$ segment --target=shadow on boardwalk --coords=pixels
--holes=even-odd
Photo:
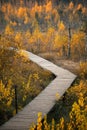
[[[23,51],[23,53],[25,53],[29,58],[31,60],[43,68],[48,70],[52,72],[52,73],[56,75],[56,78],[41,92],[36,98],[23,108],[23,110],[21,111],[7,122],[3,125],[0,128],[0,130],[29,130],[29,128],[32,124],[33,122],[36,123],[37,119],[37,114],[38,112],[42,112],[43,116],[47,114],[55,104],[56,94],[57,93],[58,93],[60,97],[64,94],[64,93],[70,86],[75,79],[76,77],[77,76],[73,74],[67,70],[63,69],[60,67],[59,67],[52,63],[42,58],[31,53],[32,52]]]

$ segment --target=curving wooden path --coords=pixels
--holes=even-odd
[[[41,92],[36,98],[23,108],[23,110],[21,111],[7,122],[3,125],[0,128],[0,130],[29,130],[29,128],[33,122],[36,123],[37,119],[37,114],[38,112],[42,112],[43,116],[49,112],[55,104],[56,94],[57,92],[60,96],[61,97],[64,93],[70,86],[75,79],[76,77],[77,76],[73,74],[67,70],[64,69],[42,58],[31,53],[32,52],[23,51],[23,53],[25,53],[29,58],[31,60],[36,63],[43,68],[48,70],[55,74],[56,76],[56,78]]]

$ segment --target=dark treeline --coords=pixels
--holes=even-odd
[[[82,3],[83,4],[87,4],[87,0],[0,0],[1,5],[4,3],[10,2],[10,3],[15,5],[19,3],[20,4],[22,2],[24,2],[25,5],[27,5],[27,2],[34,2],[32,3],[37,2],[39,4],[43,4],[48,2],[49,1],[53,1],[51,2],[55,5],[57,5],[61,2],[64,2],[62,3],[67,4],[72,1],[74,4]]]

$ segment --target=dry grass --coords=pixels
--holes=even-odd
[[[31,74],[39,73],[38,74],[40,78],[40,80],[46,80],[48,77],[48,79],[52,77],[49,76],[52,76],[50,72],[46,70],[44,70],[40,67],[31,61],[30,62],[29,58],[22,56],[18,54],[14,51],[10,50],[4,50],[6,51],[2,51],[2,53],[0,55],[0,80],[3,80],[4,83],[10,79],[12,80],[13,84],[15,84],[19,86],[22,86],[24,82],[26,84],[28,82],[29,76]]]

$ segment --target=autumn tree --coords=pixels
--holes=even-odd
[[[22,33],[21,32],[17,32],[15,36],[15,42],[16,48],[21,49],[23,46],[23,40]]]
[[[53,7],[51,16],[52,24],[55,28],[57,28],[57,24],[60,19],[60,16],[57,10],[57,9],[54,8]]]
[[[49,27],[46,35],[48,36],[46,36],[47,40],[47,46],[46,44],[47,47],[48,52],[49,50],[49,54],[53,49],[54,39],[55,33],[55,29],[53,27]]]
[[[58,48],[61,53],[62,56],[66,56],[67,54],[67,42],[68,44],[65,28],[66,30],[66,27],[63,21],[59,21],[58,24],[58,33],[56,37],[55,35],[55,47],[59,46],[59,48]]]
[[[69,14],[68,18],[69,22],[68,20],[68,54],[67,55],[69,59],[71,55],[71,24],[73,16],[73,12],[74,4],[71,2],[70,1],[69,8],[69,12],[68,16]]]
[[[64,35],[57,34],[56,36],[55,34],[54,45],[55,50],[57,50],[59,56],[65,56],[63,57],[67,56],[67,47],[68,37]]]
[[[75,33],[72,35],[71,46],[72,57],[75,58],[76,58],[79,59],[77,58],[81,59],[79,58],[84,57],[85,53],[85,34],[82,32],[77,31],[79,32]]]
[[[65,20],[64,22],[66,25],[68,32],[68,48],[67,46],[68,50],[68,51],[67,55],[69,59],[71,56],[71,42],[73,31],[74,29],[79,27],[81,24],[82,23],[78,21],[81,21],[80,14],[79,16],[78,12],[82,7],[81,3],[80,6],[78,3],[77,7],[73,2],[70,2],[68,6],[66,5],[65,4],[64,10],[62,14]]]
[[[81,32],[82,30],[85,34],[85,60],[87,57],[87,10],[84,6],[82,9],[82,14],[83,20],[81,28]]]
[[[42,38],[43,37],[41,32],[40,32],[39,28],[36,28],[33,33],[34,38],[36,43],[37,49],[36,47],[37,52],[40,52],[41,48]]]
[[[13,101],[14,95],[14,90],[13,90],[11,81],[9,80],[7,84],[5,86],[1,80],[0,81],[0,120],[2,117],[2,121],[0,121],[0,124],[3,123],[4,119],[5,120],[7,121],[8,119],[8,115],[6,115],[6,112],[9,112],[10,109]],[[12,113],[9,115],[12,116]]]

